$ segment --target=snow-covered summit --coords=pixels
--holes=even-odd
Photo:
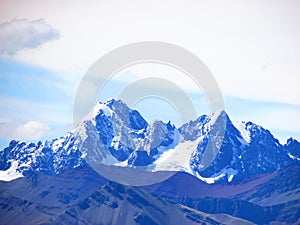
[[[21,176],[25,176],[36,171],[42,171],[48,174],[58,174],[64,170],[81,166],[87,163],[92,164],[103,164],[109,166],[137,167],[150,171],[183,171],[191,174],[208,183],[224,181],[229,182],[239,179],[243,179],[257,174],[273,172],[299,159],[299,142],[291,138],[284,147],[273,136],[269,131],[251,122],[232,123],[225,111],[217,112],[211,115],[204,115],[177,128],[171,122],[165,123],[159,120],[148,123],[137,110],[131,109],[122,101],[112,99],[103,103],[97,103],[88,115],[70,132],[66,136],[50,141],[26,144],[18,141],[13,141],[4,149],[0,153],[0,175],[6,176],[2,180],[16,179]],[[7,179],[8,174],[13,175]]]

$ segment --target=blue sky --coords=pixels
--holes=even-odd
[[[59,85],[67,85],[66,81],[59,79],[59,77],[55,76],[55,72],[44,68],[35,67],[19,62],[9,59],[0,59],[1,72],[0,77],[0,86],[3,97],[8,97],[17,98],[21,100],[29,100],[38,103],[43,103],[46,99],[49,104],[59,101],[66,101],[70,100],[70,94],[64,93],[62,89],[59,88]]]
[[[227,1],[175,1],[138,1],[118,2],[114,0],[109,2],[89,1],[87,5],[79,1],[73,1],[71,7],[68,1],[5,1],[0,2],[0,148],[5,147],[10,139],[20,139],[25,141],[41,139],[50,139],[64,135],[72,126],[73,104],[78,85],[88,68],[103,55],[116,48],[133,42],[151,40],[169,42],[187,49],[197,55],[208,67],[216,79],[224,97],[226,110],[233,121],[240,120],[253,121],[270,130],[283,144],[285,139],[292,136],[300,140],[300,91],[299,87],[300,63],[300,4],[296,1]],[[198,113],[210,113],[208,105],[203,99],[203,93],[183,76],[171,69],[160,68],[155,67],[133,67],[118,73],[98,97],[101,101],[118,96],[119,91],[135,79],[152,75],[165,77],[182,87],[191,99]],[[176,124],[180,123],[175,110],[167,102],[148,98],[136,106],[148,120],[160,117],[165,120],[171,119]]]

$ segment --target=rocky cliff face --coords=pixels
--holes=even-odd
[[[19,141],[12,140],[8,146],[0,152],[0,167],[2,180],[11,180],[31,173],[35,171],[41,171],[47,174],[58,174],[63,171],[81,166],[87,163],[91,164],[102,164],[111,166],[134,167],[142,168],[147,171],[184,171],[208,183],[239,181],[260,174],[264,174],[274,172],[291,164],[300,162],[300,142],[290,138],[283,147],[268,130],[250,122],[244,122],[233,124],[225,111],[217,112],[209,116],[204,115],[177,128],[170,122],[155,121],[149,124],[138,111],[128,108],[126,104],[119,100],[111,100],[105,103],[98,103],[95,107],[79,124],[76,128],[63,137],[50,141],[27,144]]]

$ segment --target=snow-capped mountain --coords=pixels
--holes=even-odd
[[[269,131],[250,122],[244,122],[233,124],[226,113],[222,111],[208,116],[204,115],[195,120],[183,125],[178,129],[170,122],[155,121],[149,124],[140,114],[137,110],[130,109],[122,100],[110,100],[105,103],[98,103],[90,113],[79,124],[76,128],[63,137],[50,141],[27,144],[23,142],[12,140],[7,148],[0,151],[0,179],[7,181],[39,171],[49,174],[58,174],[65,170],[78,167],[87,163],[96,163],[110,166],[133,167],[138,167],[148,171],[183,171],[191,174],[208,183],[224,181],[229,182],[246,178],[259,174],[269,173],[280,169],[294,162],[300,162],[300,143],[293,139],[289,139],[286,145],[282,146]]]

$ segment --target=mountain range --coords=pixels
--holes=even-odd
[[[158,120],[148,123],[137,110],[131,109],[122,101],[113,99],[103,103],[98,103],[90,113],[72,130],[66,136],[49,141],[34,143],[26,143],[14,140],[0,152],[0,224],[7,224],[40,224],[254,224],[300,224],[300,178],[299,174],[300,162],[300,143],[292,137],[283,145],[266,129],[251,122],[232,122],[225,111],[216,112],[211,115],[204,115],[178,128],[170,122],[165,122]]]

